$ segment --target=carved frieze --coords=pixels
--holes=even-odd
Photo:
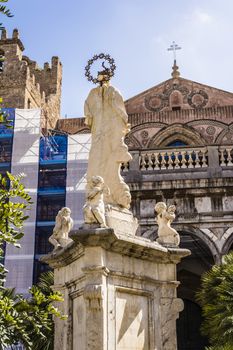
[[[144,101],[145,107],[148,111],[158,112],[162,111],[166,107],[170,107],[170,97],[173,92],[179,92],[183,98],[182,104],[187,104],[191,107],[195,109],[199,109],[205,107],[209,100],[208,94],[203,90],[196,90],[190,91],[186,86],[179,84],[171,84],[173,85],[168,85],[162,93],[146,96]]]
[[[168,85],[162,94],[158,94],[147,96],[145,99],[145,106],[147,110],[151,111],[158,112],[165,108],[165,107],[169,107],[169,100],[171,93],[175,91],[179,91],[183,96],[184,102],[185,102],[187,94],[189,93],[188,89],[184,86],[176,84],[172,84],[174,85]]]
[[[213,126],[211,125],[206,128],[206,133],[211,136],[215,134],[216,132],[216,128]]]
[[[201,90],[197,90],[199,91],[193,91],[190,93],[189,93],[187,101],[188,101],[188,103],[192,108],[197,109],[202,108],[206,106],[208,102],[208,95],[205,91]]]
[[[169,101],[164,94],[158,94],[154,95],[148,96],[145,98],[145,106],[147,110],[155,112],[159,112],[160,111],[165,107],[169,106]]]
[[[189,123],[187,125],[197,130],[207,143],[212,144],[219,141],[217,141],[222,131],[226,129],[226,125],[223,123],[217,121],[211,120],[197,120]]]

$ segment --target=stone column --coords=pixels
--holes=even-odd
[[[55,288],[63,289],[65,298],[64,307],[68,314],[68,321],[56,320],[55,343],[55,350],[130,350],[134,349],[143,350],[176,350],[176,319],[183,306],[183,302],[175,296],[178,283],[176,279],[176,265],[182,257],[189,255],[189,250],[162,247],[157,243],[143,238],[127,234],[117,233],[112,229],[81,229],[70,233],[74,242],[62,249],[43,258],[49,265],[55,269]]]
[[[217,146],[207,146],[208,154],[208,173],[210,177],[221,177],[222,175],[222,169],[219,164],[219,147]]]

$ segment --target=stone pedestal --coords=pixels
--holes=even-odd
[[[176,350],[176,320],[183,307],[183,301],[176,298],[176,289],[179,283],[176,279],[176,265],[182,257],[189,255],[189,251],[182,249],[171,249],[163,247],[157,243],[143,238],[117,233],[112,229],[105,229],[98,228],[73,231],[70,236],[74,241],[66,247],[43,258],[55,271],[55,289],[61,291],[65,298],[63,305],[64,312],[68,314],[68,319],[64,321],[56,319],[55,332],[55,350],[62,350],[158,350]]]

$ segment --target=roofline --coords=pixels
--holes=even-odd
[[[151,90],[159,87],[171,81],[175,80],[179,80],[186,81],[200,85],[204,87],[206,87],[214,89],[228,94],[233,95],[233,92],[231,92],[217,88],[214,87],[206,84],[201,83],[191,80],[184,78],[178,77],[180,78],[171,78],[160,83],[159,84],[152,87],[130,98],[126,100],[125,99],[125,103],[127,103],[131,100],[139,97],[142,96],[147,93]]]

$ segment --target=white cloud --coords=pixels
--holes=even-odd
[[[213,21],[213,17],[209,14],[208,13],[201,10],[196,10],[194,13],[194,19],[203,24],[207,24],[212,22]]]

